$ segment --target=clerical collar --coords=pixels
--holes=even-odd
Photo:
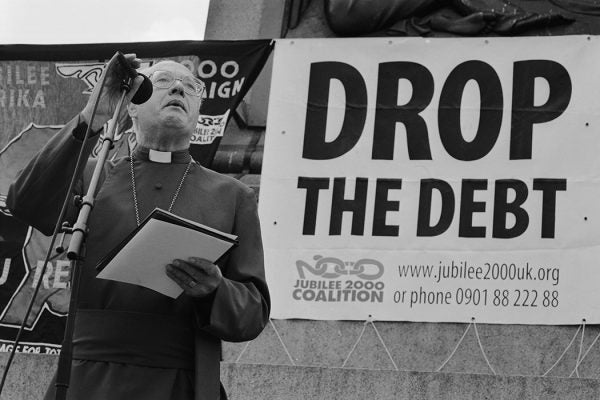
[[[171,152],[167,152],[159,151],[143,147],[138,145],[135,149],[133,154],[135,159],[154,162],[159,163],[174,163],[178,164],[183,163],[187,163],[191,160],[191,156],[188,149]]]

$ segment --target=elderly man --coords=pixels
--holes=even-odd
[[[188,148],[198,118],[204,87],[185,66],[171,61],[163,61],[144,71],[153,83],[153,94],[148,101],[140,105],[131,104],[122,113],[122,121],[131,116],[138,144],[132,155],[106,164],[101,177],[102,181],[90,219],[73,342],[73,360],[68,398],[92,400],[145,399],[218,399],[221,341],[247,341],[257,336],[268,321],[270,302],[264,272],[262,246],[254,192],[236,180],[204,168],[192,160]],[[184,293],[175,300],[143,287],[96,278],[96,265],[102,257],[125,238],[157,206],[181,216],[238,236],[239,244],[218,266],[202,259],[202,253],[191,259],[177,259],[165,267],[166,274],[184,289]],[[91,118],[94,100],[100,95],[98,84],[83,111],[52,138],[20,174],[8,193],[8,204],[14,215],[47,234],[52,231],[75,164],[77,152]],[[124,70],[116,63],[105,70],[106,82],[91,129],[97,133],[111,116],[118,98],[119,76]],[[76,192],[83,193],[90,174],[85,172]],[[125,57],[134,68],[140,65],[134,54]],[[84,144],[89,154],[97,137]],[[54,388],[51,384],[46,399],[53,399]],[[138,76],[134,89],[140,85]]]

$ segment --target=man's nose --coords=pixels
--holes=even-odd
[[[175,79],[170,89],[170,93],[172,94],[175,93],[179,93],[180,95],[184,95],[184,87],[181,80],[177,79]]]

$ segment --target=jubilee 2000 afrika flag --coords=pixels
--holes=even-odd
[[[275,54],[259,202],[274,318],[289,318],[453,322],[470,322],[540,324],[600,323],[600,159],[600,40],[596,37],[574,37],[450,39],[412,39],[278,40]]]
[[[63,336],[64,316],[68,309],[68,296],[69,262],[59,253],[51,260],[43,277],[40,273],[49,238],[13,219],[4,204],[8,188],[18,172],[62,125],[76,115],[87,101],[92,89],[99,79],[104,64],[117,50],[126,53],[134,52],[142,61],[142,66],[149,66],[162,59],[169,58],[184,64],[206,84],[206,92],[190,151],[195,160],[206,166],[210,165],[229,119],[261,70],[272,49],[271,40],[220,42],[213,41],[44,46],[30,45],[0,46],[0,351],[6,351],[22,321],[36,283],[42,279],[41,289],[28,320],[20,351],[47,353],[57,352]],[[125,155],[135,144],[135,137],[126,132],[116,145],[112,155]]]

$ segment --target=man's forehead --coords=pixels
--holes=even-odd
[[[160,70],[167,71],[175,73],[179,75],[188,75],[193,77],[193,73],[185,66],[183,64],[173,61],[168,60],[166,61],[162,61],[155,64],[148,68],[141,70],[140,72],[148,75],[155,71]]]

